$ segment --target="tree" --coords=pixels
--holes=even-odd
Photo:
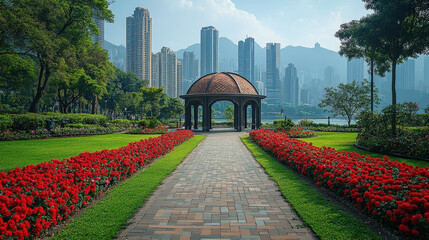
[[[342,83],[336,88],[331,87],[329,88],[325,88],[325,93],[321,102],[318,106],[321,108],[328,108],[323,111],[332,113],[336,116],[340,115],[346,119],[349,127],[353,117],[357,115],[360,111],[364,110],[368,110],[370,107],[370,99],[369,95],[370,91],[369,81],[365,80],[360,83],[354,81],[351,83],[344,84]],[[379,99],[376,90],[375,93],[375,102],[378,103]]]
[[[229,105],[228,104],[224,112],[226,118],[230,121],[232,121],[234,117],[234,109]]]
[[[379,29],[376,36],[379,42],[377,49],[378,53],[387,57],[391,65],[392,75],[392,103],[393,107],[392,122],[392,134],[396,136],[396,65],[410,57],[417,57],[418,54],[429,53],[429,1],[403,0],[399,1],[383,0],[363,0],[366,8],[374,11],[374,13],[367,17],[367,21],[371,22],[371,26],[378,26]]]
[[[84,1],[66,0],[9,0],[0,2],[0,55],[7,54],[25,55],[36,59],[39,70],[34,98],[29,108],[29,112],[36,112],[38,104],[44,93],[50,80],[51,75],[55,70],[64,52],[71,47],[81,44],[84,38],[90,39],[90,35],[98,34],[98,30],[93,20],[96,17],[101,18],[109,22],[113,22],[113,14],[108,8],[110,2],[107,0],[88,0]]]
[[[165,93],[163,93],[164,88],[148,87],[150,88],[144,87],[142,89],[141,87],[142,100],[142,104],[147,111],[149,112],[151,117],[157,116],[160,114],[160,110],[163,106],[164,100],[162,99],[167,97]]]
[[[183,114],[184,112],[184,105],[179,99],[175,98],[168,98],[168,101],[166,105],[162,108],[161,113],[161,118],[176,118]]]
[[[28,57],[8,54],[0,55],[0,89],[4,95],[4,104],[10,104],[9,98],[13,93],[15,98],[19,95],[23,95],[23,91],[26,87],[33,85],[31,81],[34,76],[34,72],[35,64],[33,60]]]
[[[387,57],[381,54],[377,50],[381,45],[377,36],[380,30],[377,25],[371,25],[372,22],[367,19],[369,17],[363,17],[359,21],[355,20],[341,25],[340,30],[336,32],[335,36],[340,39],[341,43],[339,54],[342,56],[347,56],[350,60],[354,58],[364,58],[370,67],[369,71],[370,73],[371,99],[371,111],[374,111],[374,69],[378,76],[384,76],[385,72],[389,70],[389,66]]]

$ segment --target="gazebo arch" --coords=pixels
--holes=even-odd
[[[237,131],[241,131],[247,127],[247,107],[252,106],[252,129],[259,129],[261,126],[261,100],[266,97],[262,95],[259,95],[255,87],[246,79],[238,74],[225,72],[207,74],[194,82],[185,95],[179,96],[185,100],[185,129],[191,129],[193,125],[195,129],[198,129],[198,107],[201,105],[203,109],[203,113],[202,132],[208,132],[211,127],[211,107],[215,102],[223,100],[229,101],[234,104],[234,127]],[[194,125],[192,123],[191,115],[192,107],[194,108]]]

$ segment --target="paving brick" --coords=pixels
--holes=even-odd
[[[209,133],[206,138],[164,182],[134,218],[132,223],[119,235],[119,239],[300,239],[317,239],[311,229],[305,228],[296,229],[295,225],[302,225],[302,223],[281,195],[276,185],[259,165],[241,141],[239,137],[246,133],[228,132],[230,133]]]

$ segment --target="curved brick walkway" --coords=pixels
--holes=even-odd
[[[120,234],[119,239],[228,239],[316,239],[310,228],[303,227],[302,223],[289,205],[280,194],[274,182],[270,180],[268,176],[254,159],[240,139],[244,133],[229,132],[223,133],[208,134],[206,139],[200,144],[154,194],[132,220],[132,224]]]

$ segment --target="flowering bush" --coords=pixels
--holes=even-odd
[[[351,152],[341,152],[329,147],[315,147],[310,143],[290,138],[286,135],[265,129],[250,132],[250,135],[263,149],[272,154],[278,159],[301,173],[313,178],[318,186],[323,186],[355,204],[358,209],[378,218],[383,222],[397,229],[404,236],[423,239],[429,239],[429,168],[420,168],[389,160],[388,157],[380,158],[372,158],[368,155],[363,155]]]
[[[172,150],[174,147],[192,137],[193,133],[187,130],[168,133],[158,137],[142,140],[117,149],[100,151],[92,153],[86,152],[74,157],[61,161],[53,159],[49,162],[36,165],[30,165],[23,168],[17,168],[6,173],[0,171],[0,238],[17,239],[34,238],[50,227],[56,225],[60,221],[66,218],[86,205],[109,187],[124,179],[128,178],[153,159]]]

